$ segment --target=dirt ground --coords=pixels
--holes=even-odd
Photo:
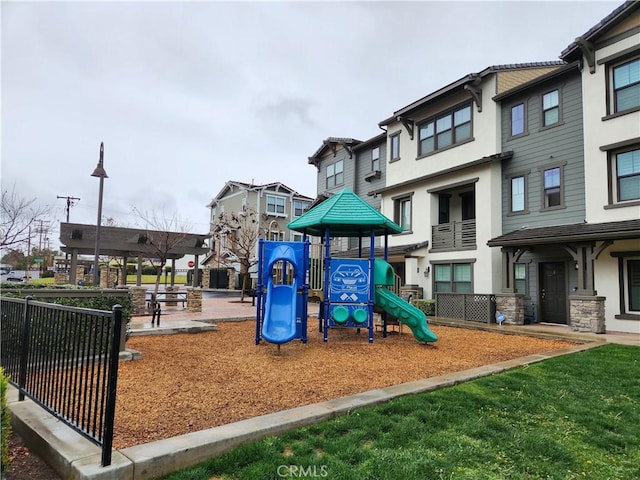
[[[406,327],[402,336],[394,332],[384,339],[378,331],[372,344],[368,343],[366,329],[359,334],[353,329],[330,329],[328,343],[324,343],[314,321],[310,320],[308,344],[297,341],[282,345],[279,353],[276,345],[265,343],[255,346],[255,322],[220,322],[220,331],[194,334],[156,335],[132,337],[126,346],[141,352],[143,360],[121,363],[119,375],[114,448],[123,448],[225,424],[256,416],[391,385],[417,380],[528,355],[568,347],[571,343],[451,327],[430,326],[440,339],[435,343],[418,344]]]

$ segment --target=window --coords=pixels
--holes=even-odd
[[[636,200],[640,199],[640,149],[638,149],[615,154],[617,199],[621,202],[631,200]]]
[[[514,213],[517,212],[524,212],[526,204],[526,191],[525,176],[518,176],[511,178],[510,187],[511,191],[510,198],[510,212]]]
[[[640,258],[637,251],[617,251],[610,253],[612,257],[617,258],[618,264],[618,284],[620,312],[614,316],[619,319],[640,321]]]
[[[281,197],[271,196],[273,195],[267,195],[267,213],[272,214],[284,215],[285,211],[285,199]]]
[[[438,224],[446,224],[450,222],[450,200],[451,194],[439,194],[438,199],[439,197],[439,207]]]
[[[526,274],[527,268],[526,270],[527,265],[523,263],[515,263],[514,266],[514,285],[515,293],[526,294],[527,291],[526,286]]]
[[[542,96],[543,110],[543,126],[547,126],[555,124],[560,121],[559,90],[554,90],[547,93]]]
[[[472,293],[473,289],[472,284],[472,264],[468,263],[458,263],[454,264],[434,264],[434,291],[438,293]]]
[[[292,241],[297,242],[302,242],[303,240],[303,235],[298,233],[292,233]]]
[[[476,219],[475,198],[475,191],[460,193],[461,203],[461,216],[463,221]]]
[[[612,71],[613,73],[614,113],[620,112],[640,107],[640,57],[626,63],[613,67]]]
[[[272,241],[284,241],[284,232],[277,230],[273,231],[269,231],[269,240]]]
[[[343,184],[344,180],[343,171],[343,161],[341,160],[327,166],[326,188],[330,189]]]
[[[629,259],[627,262],[627,292],[629,300],[628,303],[628,311],[633,312],[640,312],[640,260],[636,259]]]
[[[297,217],[301,216],[304,212],[305,209],[308,208],[309,204],[310,203],[298,200],[294,200],[293,204],[294,208],[294,216]]]
[[[380,151],[379,147],[376,147],[372,149],[371,154],[371,170],[375,172],[376,171],[380,170]]]
[[[524,102],[520,104],[516,105],[511,108],[511,136],[515,136],[523,134],[525,131],[525,107]]]
[[[544,202],[543,204],[544,208],[556,207],[562,205],[561,174],[561,167],[553,167],[543,171],[543,186],[544,184],[543,195]]]
[[[419,132],[418,155],[421,156],[462,142],[467,139],[471,138],[471,104],[466,106],[453,110],[432,120],[427,121],[419,126]]]
[[[411,206],[411,196],[405,196],[403,197],[394,199],[394,221],[399,225],[406,231],[411,231],[411,221],[412,217]]]
[[[400,160],[400,133],[396,133],[390,137],[391,148],[390,149],[390,161]]]

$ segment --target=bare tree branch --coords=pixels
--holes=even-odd
[[[258,213],[250,207],[245,207],[239,212],[223,213],[219,216],[218,221],[213,227],[211,233],[213,237],[220,245],[218,261],[227,267],[238,263],[243,280],[241,299],[243,302],[248,274],[251,267],[258,263],[256,245],[260,235],[260,226]]]
[[[145,225],[146,233],[145,244],[151,247],[153,253],[149,259],[152,262],[155,258],[159,261],[154,292],[157,295],[163,269],[167,262],[168,256],[172,249],[179,245],[187,236],[192,228],[190,224],[182,221],[175,212],[170,215],[166,215],[164,211],[159,213],[154,211],[150,213],[141,211],[133,206],[133,211]],[[193,274],[197,274],[197,269]]]
[[[1,195],[0,228],[0,247],[7,247],[14,246],[25,243],[35,237],[36,230],[29,228],[36,223],[44,219],[50,212],[50,207],[46,206],[36,206],[36,197],[29,200],[20,196],[15,190],[15,184],[11,190],[3,190]]]

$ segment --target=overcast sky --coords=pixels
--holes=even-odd
[[[57,242],[59,221],[65,221],[65,201],[56,196],[80,197],[70,213],[71,222],[96,224],[99,180],[90,176],[98,161],[100,142],[105,144],[104,166],[109,176],[104,183],[103,218],[111,217],[121,226],[141,225],[131,208],[180,216],[196,234],[208,232],[208,204],[228,180],[262,183],[278,181],[309,197],[316,196],[316,170],[307,160],[328,136],[365,140],[381,133],[377,123],[402,107],[462,77],[492,65],[558,60],[561,51],[621,4],[622,0],[593,2],[223,2],[1,2],[2,190],[16,188],[23,196],[53,207],[51,239]]]

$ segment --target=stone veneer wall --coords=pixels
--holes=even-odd
[[[187,291],[187,308],[188,312],[202,312],[202,289],[188,288]]]
[[[133,307],[133,315],[141,315],[146,313],[146,287],[136,287],[130,287]]]
[[[519,325],[524,325],[524,296],[521,294],[515,294],[507,293],[505,294],[496,294],[496,312],[501,312],[506,316],[504,324]]]
[[[594,296],[569,296],[570,308],[570,324],[573,330],[580,332],[606,333],[605,316],[605,301],[606,297]]]
[[[54,274],[54,281],[56,285],[61,285],[68,284],[69,280],[69,276],[68,273],[64,272],[60,272],[56,271]]]
[[[209,268],[208,266],[203,269],[202,286],[205,290],[210,288],[210,266]]]
[[[173,285],[175,286],[166,286],[165,289],[166,293],[167,291],[166,298],[168,299],[173,298],[177,298],[177,294],[171,292],[176,292],[180,290],[179,286]],[[169,306],[176,306],[178,302],[167,302],[166,305]]]
[[[115,288],[115,284],[118,280],[119,274],[119,268],[113,268],[104,266],[100,268],[100,278],[99,280],[100,284],[100,288]]]

